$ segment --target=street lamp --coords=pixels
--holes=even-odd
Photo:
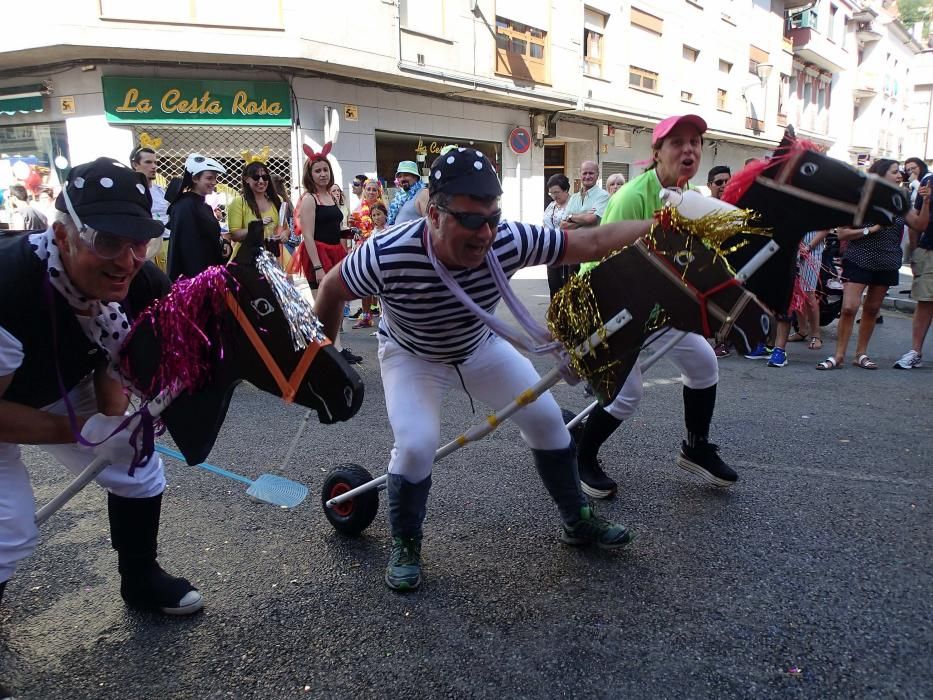
[[[763,96],[762,124],[766,124],[767,106],[767,82],[773,70],[773,64],[758,64],[755,70],[761,84]]]

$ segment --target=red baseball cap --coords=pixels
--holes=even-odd
[[[677,126],[682,123],[690,124],[696,128],[701,135],[707,131],[707,123],[699,115],[687,114],[689,115],[674,116],[668,117],[657,124],[652,133],[652,147],[656,146],[657,142],[666,136]]]

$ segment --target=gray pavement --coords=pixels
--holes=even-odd
[[[933,697],[933,604],[931,600],[931,428],[933,368],[899,372],[889,367],[908,347],[910,317],[888,310],[870,348],[881,369],[816,372],[813,365],[831,352],[835,326],[827,328],[823,352],[789,346],[790,364],[781,370],[736,357],[724,358],[713,437],[741,477],[731,491],[704,486],[672,464],[683,431],[679,376],[666,360],[650,369],[642,411],[611,439],[602,453],[607,470],[621,482],[620,497],[601,506],[606,514],[636,527],[640,537],[622,554],[566,549],[557,543],[557,519],[514,425],[450,456],[436,467],[424,547],[425,584],[416,594],[394,595],[381,582],[389,542],[383,504],[374,524],[356,540],[337,535],[324,519],[317,496],[327,468],[341,462],[358,462],[380,475],[391,445],[375,354],[376,339],[364,331],[348,331],[346,343],[365,357],[366,402],[357,419],[339,426],[313,425],[286,475],[310,485],[313,496],[292,512],[249,501],[240,485],[171,461],[160,558],[167,569],[189,576],[206,594],[206,610],[191,619],[169,619],[128,611],[119,600],[115,556],[109,545],[104,494],[90,487],[44,528],[39,549],[10,583],[0,615],[0,676],[24,698],[281,698],[319,697],[512,698]],[[245,386],[239,388],[211,462],[249,475],[278,470],[303,411]],[[65,484],[60,470],[35,449],[25,449],[38,500],[43,503]],[[479,420],[456,391],[447,398],[441,435],[452,437]],[[547,283],[533,278],[514,282],[528,306],[543,313]],[[562,406],[579,411],[587,402],[580,389],[560,385],[554,391]]]

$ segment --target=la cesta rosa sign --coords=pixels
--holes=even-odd
[[[266,81],[241,81],[148,79],[107,76],[102,79],[106,116],[109,122],[125,123],[202,124],[227,124],[247,126],[291,126],[291,100],[287,83]]]

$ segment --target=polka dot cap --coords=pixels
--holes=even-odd
[[[494,167],[488,158],[479,150],[460,147],[438,157],[431,166],[429,181],[429,191],[432,195],[438,193],[455,194],[464,194],[484,198],[495,198],[502,194],[501,184]]]

